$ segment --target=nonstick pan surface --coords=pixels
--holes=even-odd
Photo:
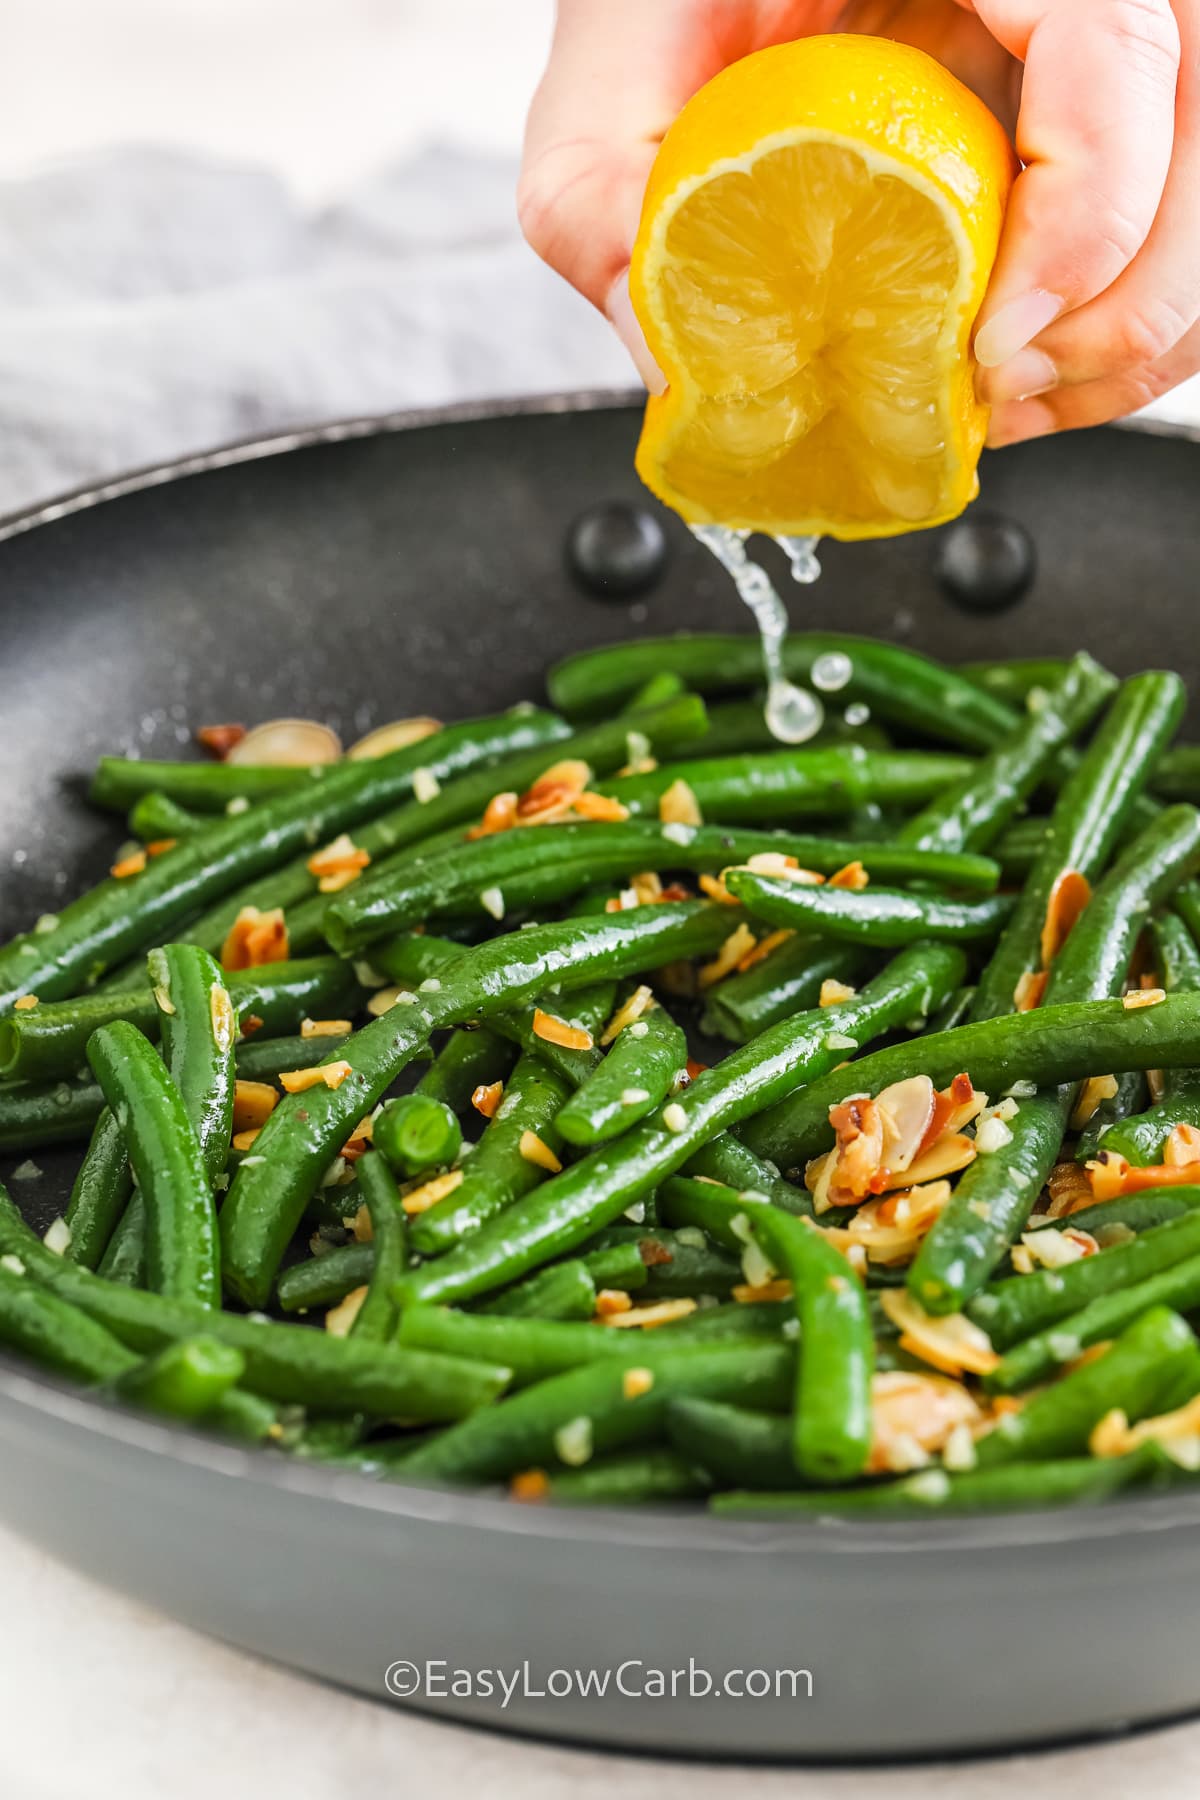
[[[865,1526],[736,1523],[676,1512],[547,1511],[474,1495],[430,1493],[245,1452],[107,1408],[8,1360],[0,1362],[0,1513],[30,1536],[101,1578],[233,1642],[362,1691],[500,1728],[679,1754],[848,1759],[1006,1747],[1116,1730],[1200,1706],[1200,1504],[1187,1496],[1130,1502],[1091,1512]],[[113,825],[83,805],[80,782],[101,750],[187,755],[196,725],[294,714],[324,718],[350,736],[412,711],[454,718],[539,696],[545,664],[568,650],[644,632],[743,627],[727,581],[676,520],[663,515],[671,556],[660,584],[634,604],[586,597],[565,569],[563,543],[569,521],[599,499],[644,499],[631,467],[638,413],[626,405],[586,397],[392,420],[204,459],[0,525],[0,935],[10,936],[102,874],[112,857]],[[938,534],[823,549],[823,580],[790,598],[794,623],[880,634],[953,660],[1091,650],[1118,671],[1173,666],[1200,692],[1194,609],[1200,562],[1200,448],[1186,440],[1107,430],[1038,442],[984,461],[984,506],[1023,523],[1037,544],[1038,580],[1012,610],[982,616],[948,601],[932,575]],[[39,1228],[60,1210],[76,1155],[37,1154],[43,1175],[12,1190]],[[517,1690],[504,1695],[480,1671],[515,1671]],[[574,1671],[597,1671],[585,1696]]]

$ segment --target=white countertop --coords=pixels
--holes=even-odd
[[[0,1733],[0,1792],[16,1800],[240,1800],[251,1793],[287,1794],[289,1800],[331,1800],[389,1792],[426,1796],[467,1794],[481,1800],[612,1800],[733,1800],[750,1790],[761,1800],[1012,1800],[1044,1800],[1077,1792],[1101,1800],[1153,1793],[1157,1800],[1191,1800],[1200,1790],[1200,1722],[1132,1736],[1102,1746],[983,1761],[907,1765],[892,1769],[748,1769],[587,1753],[444,1724],[324,1686],[209,1640],[99,1587],[0,1529],[1,1681],[5,1727]]]

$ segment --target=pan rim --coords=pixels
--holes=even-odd
[[[653,1551],[714,1551],[779,1556],[941,1553],[957,1550],[1018,1550],[1192,1528],[1200,1523],[1200,1493],[1121,1499],[1100,1507],[866,1521],[808,1518],[720,1519],[679,1506],[646,1508],[521,1506],[502,1495],[465,1488],[424,1486],[369,1477],[357,1471],[270,1455],[214,1438],[181,1424],[123,1410],[0,1352],[0,1402],[47,1425],[203,1469],[209,1475],[258,1483],[272,1490],[434,1525],[580,1544],[611,1543]],[[263,437],[251,437],[78,488],[0,517],[0,543],[105,502],[191,476],[316,446],[429,427],[510,418],[630,408],[643,400],[643,390],[602,388],[458,402],[317,424]],[[1129,419],[1109,428],[1200,440],[1200,429],[1160,420]]]

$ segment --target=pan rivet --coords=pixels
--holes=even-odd
[[[934,570],[937,580],[951,600],[966,611],[995,612],[1014,605],[1030,587],[1036,571],[1036,551],[1029,532],[1015,520],[998,514],[981,512],[958,521],[941,533],[935,552]]]
[[[666,560],[667,546],[662,524],[651,511],[624,501],[605,501],[586,510],[575,519],[568,530],[565,547],[568,568],[582,586],[600,598],[626,599],[644,592],[659,579]]]

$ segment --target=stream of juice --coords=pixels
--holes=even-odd
[[[767,688],[765,717],[772,734],[783,742],[796,745],[813,737],[823,724],[824,710],[818,696],[788,680],[783,669],[783,646],[788,627],[787,608],[764,569],[750,560],[745,547],[749,532],[716,525],[690,527],[695,537],[713,554],[730,575],[740,599],[750,610],[760,631]],[[775,540],[787,555],[793,578],[806,586],[821,575],[814,537],[780,537]]]

